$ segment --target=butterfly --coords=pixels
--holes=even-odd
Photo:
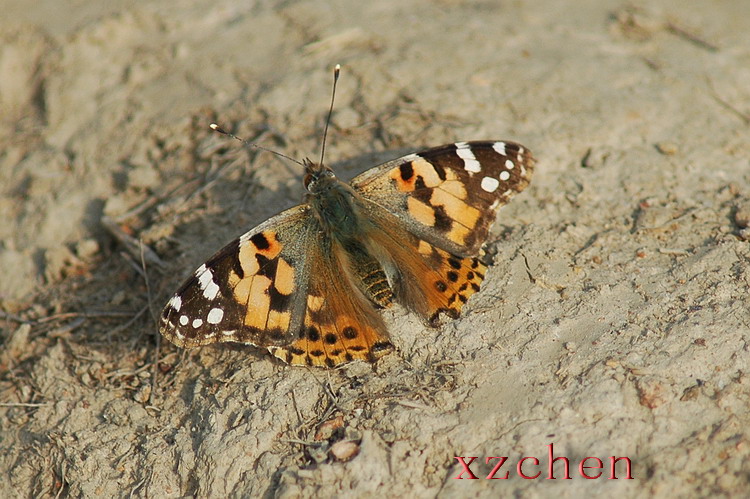
[[[444,317],[457,318],[470,296],[478,291],[487,271],[482,249],[499,207],[529,184],[535,161],[529,149],[512,141],[472,141],[443,145],[381,164],[344,183],[324,163],[304,159],[304,202],[274,216],[234,240],[199,267],[167,302],[160,318],[160,334],[180,347],[193,347],[220,342],[235,342],[267,348],[273,355],[289,364],[332,367],[355,360],[374,361],[395,349],[379,310],[398,302],[436,328]]]

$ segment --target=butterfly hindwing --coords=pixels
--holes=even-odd
[[[314,274],[310,275],[304,324],[296,340],[290,345],[269,348],[273,354],[288,363],[332,367],[355,360],[373,361],[394,349],[388,338],[385,324],[368,297],[348,271],[351,256],[334,239],[326,242],[309,248],[310,258],[317,270]]]

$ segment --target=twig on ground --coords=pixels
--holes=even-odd
[[[142,246],[144,247],[143,251],[145,260],[151,265],[161,268],[165,266],[164,262],[160,259],[156,252],[149,247],[145,245],[141,241],[126,233],[115,220],[104,215],[101,220],[104,227],[125,249],[135,260],[140,259]]]
[[[683,28],[678,26],[672,22],[668,22],[666,25],[667,31],[694,44],[699,47],[711,52],[718,52],[719,47],[701,38],[697,35],[690,32]]]

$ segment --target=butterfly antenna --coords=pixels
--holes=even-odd
[[[320,160],[320,164],[324,163],[323,162],[326,144],[326,140],[333,109],[336,89],[337,83],[340,73],[341,68],[340,64],[336,64],[334,68],[334,79],[333,84],[331,101],[328,114],[325,125],[322,143],[321,153]]]
[[[304,167],[303,163],[295,159],[283,154],[278,152],[259,145],[237,136],[225,130],[215,123],[212,123],[208,126],[213,130],[219,133],[227,136],[237,140],[246,145],[252,147],[268,152],[291,161],[300,165]]]

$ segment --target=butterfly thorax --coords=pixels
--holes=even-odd
[[[304,183],[307,190],[306,201],[311,207],[323,230],[341,242],[346,242],[360,237],[363,230],[361,223],[363,219],[359,213],[358,195],[350,186],[337,178],[331,169],[321,164],[305,159],[306,173]]]

